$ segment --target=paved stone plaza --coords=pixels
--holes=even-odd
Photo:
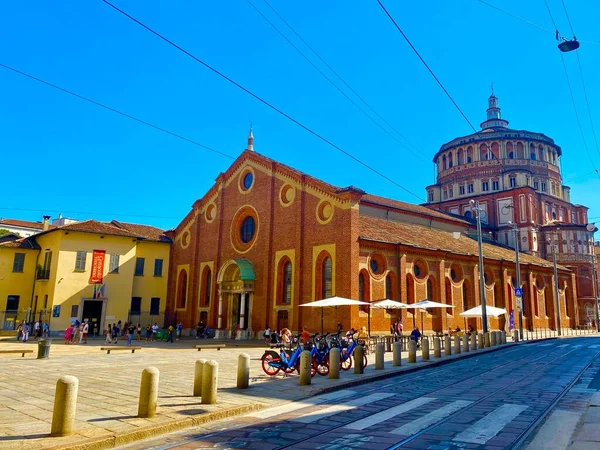
[[[340,380],[330,380],[326,377],[314,376],[312,386],[300,387],[297,376],[293,375],[285,379],[280,375],[270,379],[262,372],[259,359],[265,347],[230,347],[226,349],[197,351],[191,347],[204,341],[184,340],[174,344],[158,343],[140,343],[142,349],[133,354],[121,351],[108,355],[99,349],[104,343],[99,341],[84,345],[63,345],[55,338],[48,360],[36,360],[37,348],[35,341],[25,344],[10,340],[0,341],[0,350],[27,348],[34,350],[34,354],[25,356],[10,354],[1,356],[0,377],[0,447],[11,449],[42,448],[59,448],[117,435],[122,436],[136,431],[145,433],[151,426],[156,434],[159,425],[168,425],[173,429],[184,427],[284,401],[300,399],[339,385],[433,363],[423,362],[407,365],[407,353],[403,353],[403,368],[394,368],[391,363],[392,353],[386,353],[386,369],[374,371],[374,355],[370,356],[369,363],[364,375],[354,375],[353,371],[342,372]],[[74,436],[65,438],[49,438],[56,381],[63,375],[74,375],[80,380]],[[199,398],[192,397],[193,373],[195,361],[201,358],[213,359],[219,362],[219,397],[217,405],[201,405]],[[147,366],[156,366],[160,371],[159,404],[157,417],[150,419],[136,418],[141,372]],[[240,391],[235,388],[237,356],[244,351],[251,356],[251,384],[248,390]],[[237,345],[234,340],[227,345]],[[130,439],[140,439],[138,434]]]

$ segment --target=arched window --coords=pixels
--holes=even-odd
[[[393,299],[395,298],[394,291],[395,293],[394,284],[394,276],[391,272],[386,276],[385,285],[385,291],[386,299]]]
[[[365,302],[365,282],[364,275],[365,274],[361,273],[359,275],[359,301]]]
[[[370,302],[370,285],[369,283],[370,277],[367,271],[363,269],[359,274],[359,301]],[[359,311],[368,312],[368,305],[359,305]]]
[[[460,165],[464,164],[464,154],[463,149],[459,149],[457,152],[457,164]]]
[[[184,268],[180,273],[178,279],[178,284],[177,299],[176,308],[186,308],[187,292],[187,272]]]
[[[429,277],[426,284],[427,290],[427,299],[433,301],[433,285],[431,277],[430,279]]]
[[[499,145],[497,142],[493,142],[491,146],[491,158],[489,159],[499,159],[500,154],[499,153]]]
[[[315,263],[315,299],[325,299],[333,296],[333,264],[331,256],[327,251],[322,251],[318,256]]]
[[[279,280],[278,301],[279,304],[290,304],[292,297],[292,265],[291,261],[287,258],[283,258],[279,266],[279,272],[278,276]]]
[[[472,219],[472,212],[470,210],[466,210],[464,214],[465,218],[470,219]]]
[[[201,306],[209,306],[211,297],[212,274],[210,269],[207,265],[204,269],[202,277],[202,287],[200,300]]]
[[[468,146],[466,154],[467,154],[466,161],[467,163],[471,163],[473,160],[473,148],[470,146]]]
[[[524,159],[524,147],[522,142],[518,142],[516,147],[517,149],[517,159]]]
[[[447,168],[447,160],[446,155],[443,155],[442,159],[443,165],[443,170],[446,170]]]

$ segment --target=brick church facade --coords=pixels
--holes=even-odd
[[[169,232],[173,240],[166,314],[173,320],[182,321],[185,328],[193,328],[200,320],[217,330],[217,336],[228,336],[239,327],[239,338],[258,336],[268,323],[274,330],[286,327],[296,331],[306,326],[313,331],[321,330],[321,310],[299,306],[332,295],[370,302],[388,298],[410,304],[425,299],[445,303],[450,307],[419,312],[412,309],[393,311],[354,307],[326,308],[323,312],[325,330],[334,331],[339,320],[345,329],[367,325],[370,316],[372,333],[387,332],[398,313],[408,329],[417,326],[439,331],[469,324],[481,328],[480,319],[463,319],[458,313],[480,304],[477,242],[473,235],[474,223],[467,218],[426,207],[370,195],[352,185],[341,189],[256,153],[251,132],[247,148],[227,170],[218,176],[212,188],[192,206],[191,210],[178,226]],[[550,262],[535,255],[521,254],[521,267],[524,295],[526,328],[555,327],[553,268]],[[513,293],[515,278],[514,249],[490,241],[483,244],[486,297],[488,304],[512,310],[515,304]],[[578,311],[575,273],[559,265],[558,272],[561,325],[565,327],[577,325]],[[491,329],[504,328],[506,318],[490,319]]]

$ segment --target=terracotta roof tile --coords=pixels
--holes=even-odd
[[[423,206],[399,201],[387,198],[369,194],[364,194],[359,202],[364,203],[371,203],[409,212],[420,215],[424,215],[472,226],[472,223],[462,218]]]
[[[0,242],[0,248],[9,248],[30,249],[40,249],[40,247],[37,243],[34,238],[30,237],[28,238],[19,238],[2,242]]]
[[[167,242],[171,240],[165,235],[165,231],[161,229],[152,226],[137,224],[125,223],[114,220],[110,223],[116,226],[146,239],[156,241],[163,241]]]
[[[2,225],[12,226],[19,227],[43,230],[43,222],[37,222],[27,221],[16,219],[6,219],[2,218],[0,221],[0,228],[2,228]],[[56,228],[56,226],[50,224],[48,228]]]
[[[94,220],[88,220],[58,227],[58,229],[63,230],[93,233],[138,238],[155,241],[170,242],[169,238],[165,236],[163,231],[157,228],[149,226],[123,223],[115,221],[109,222],[102,222]]]
[[[471,256],[478,256],[478,244],[476,240],[463,234],[456,240],[451,232],[436,230],[421,226],[391,221],[371,217],[361,216],[359,238],[389,243],[398,243],[409,246],[426,249],[435,250]],[[516,259],[514,250],[493,244],[483,242],[483,254],[486,259],[513,261]],[[548,260],[525,254],[520,252],[520,263],[525,264],[533,264],[549,268],[553,266]],[[564,271],[568,269],[561,267]]]

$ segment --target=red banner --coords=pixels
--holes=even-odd
[[[103,274],[105,255],[105,250],[93,250],[91,274],[89,282],[90,284],[103,283]]]

